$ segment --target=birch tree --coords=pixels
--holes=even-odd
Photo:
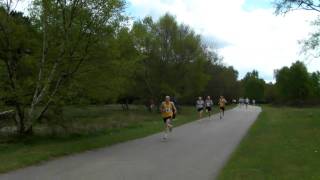
[[[6,65],[6,69],[9,91],[12,97],[16,116],[15,120],[19,134],[32,133],[32,128],[43,116],[50,106],[58,97],[60,91],[76,76],[79,69],[85,62],[90,61],[90,56],[97,45],[108,35],[108,31],[120,26],[121,22],[126,18],[123,15],[124,1],[120,0],[34,0],[30,14],[32,21],[32,25],[35,26],[39,35],[40,47],[37,53],[34,53],[35,59],[35,64],[34,77],[30,80],[33,87],[31,92],[25,92],[26,90],[19,88],[21,83],[18,79],[18,68],[20,61],[26,55],[25,51],[18,56],[11,46],[11,44],[16,38],[16,34],[12,33],[11,26],[15,22],[12,17],[16,5],[12,1],[9,0],[1,2],[5,9],[6,18],[1,20],[2,34],[6,39],[4,46],[10,50],[1,59]]]

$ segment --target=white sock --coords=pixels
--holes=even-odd
[[[168,134],[166,132],[164,135],[165,140],[166,139],[168,138]]]

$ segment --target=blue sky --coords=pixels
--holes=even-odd
[[[271,0],[246,0],[243,5],[242,8],[247,11],[251,11],[259,8],[261,9],[265,9],[272,8],[273,5]]]
[[[179,22],[190,25],[196,32],[213,41],[218,46],[218,53],[224,57],[224,63],[234,66],[239,72],[241,79],[245,73],[254,69],[258,70],[261,76],[267,81],[274,81],[273,76],[274,70],[286,66],[290,66],[295,60],[304,60],[305,57],[301,55],[301,45],[297,42],[306,38],[313,30],[309,23],[316,18],[317,14],[308,11],[297,11],[290,13],[285,16],[275,16],[273,7],[272,0],[129,0],[128,7],[128,14],[136,19],[142,18],[147,15],[157,18],[167,12],[173,14]],[[308,66],[310,71],[320,70],[320,60],[308,61]]]

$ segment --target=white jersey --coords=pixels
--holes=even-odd
[[[196,105],[196,106],[198,109],[203,108],[204,108],[204,101],[202,100],[197,100]]]
[[[213,105],[213,101],[211,99],[207,99],[205,102],[206,107],[211,107]]]

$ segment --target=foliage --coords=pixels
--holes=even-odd
[[[304,10],[313,11],[319,13],[320,11],[320,1],[318,0],[275,0],[276,14],[285,14],[293,10]],[[308,38],[300,42],[303,45],[302,50],[308,57],[314,58],[318,58],[320,54],[319,47],[320,33],[319,24],[320,26],[320,21],[319,17],[311,24],[316,28],[315,32],[311,33]]]
[[[264,80],[259,78],[259,74],[258,71],[254,70],[252,72],[248,72],[242,81],[242,85],[244,89],[244,97],[248,97],[250,99],[254,99],[258,101],[264,101],[265,99],[265,82]]]
[[[54,124],[64,120],[62,112],[58,108],[72,104],[100,104],[120,102],[129,102],[135,99],[145,100],[153,98],[157,104],[166,95],[176,96],[181,103],[192,103],[195,97],[205,93],[209,95],[216,96],[223,94],[231,98],[236,97],[238,91],[237,72],[233,67],[226,67],[219,63],[221,60],[216,52],[203,43],[201,36],[197,34],[187,25],[179,24],[172,15],[166,14],[155,22],[150,16],[134,22],[131,28],[126,24],[127,17],[123,15],[124,1],[120,0],[91,0],[87,1],[79,0],[56,1],[50,0],[34,0],[28,17],[12,9],[14,5],[9,0],[0,7],[0,38],[0,58],[1,82],[0,98],[9,106],[15,109],[16,115],[16,128],[20,134],[32,133],[34,126],[38,123]]]
[[[15,119],[18,131],[23,134],[32,132],[33,125],[41,119],[52,103],[60,100],[63,95],[62,89],[68,86],[84,62],[90,61],[94,56],[94,49],[98,47],[109,36],[110,32],[115,31],[123,20],[122,11],[124,6],[124,2],[120,0],[91,0],[87,1],[77,0],[60,1],[46,0],[34,0],[30,18],[28,18],[12,10],[12,1],[7,1],[6,6],[1,8],[1,20],[0,25],[1,29],[0,33],[2,50],[0,58],[5,65],[4,84],[6,95],[17,114]],[[38,106],[41,110],[35,111]]]
[[[275,3],[276,11],[277,14],[281,14],[286,13],[290,11],[299,9],[317,11],[315,12],[320,12],[320,1],[318,0],[275,0],[274,3]]]
[[[318,96],[319,92],[319,83],[320,85],[318,73],[309,74],[305,65],[302,62],[298,61],[291,65],[291,67],[284,67],[277,71],[276,72],[276,85],[279,95],[279,101],[297,104],[302,104],[306,103],[311,100],[312,101],[318,101],[320,97]]]
[[[146,17],[144,20],[135,22],[132,28],[131,32],[133,36],[136,49],[140,52],[142,59],[140,62],[140,67],[136,72],[138,85],[137,87],[137,91],[142,92],[147,92],[146,96],[159,100],[166,94],[175,96],[182,99],[192,98],[203,91],[209,79],[208,75],[204,71],[205,66],[211,59],[206,56],[207,50],[203,47],[201,39],[199,35],[195,34],[191,28],[185,25],[179,25],[173,16],[166,14],[157,21],[159,22],[154,22],[150,17]]]
[[[228,67],[223,66],[218,64],[211,64],[211,63],[207,65],[207,69],[209,76],[210,74],[210,79],[206,87],[204,95],[210,95],[214,97],[214,99],[218,99],[221,94],[231,101],[233,99],[238,99],[239,96],[241,92],[240,90],[241,90],[240,84],[238,80],[238,73],[232,66]]]

